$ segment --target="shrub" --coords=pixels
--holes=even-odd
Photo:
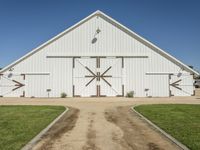
[[[67,96],[68,95],[64,92],[61,93],[61,98],[66,98]]]
[[[131,98],[134,97],[134,91],[131,91],[127,93],[126,96],[127,97]]]

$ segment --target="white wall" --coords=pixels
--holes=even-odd
[[[37,81],[28,78],[26,83],[29,88],[25,88],[29,94],[32,91],[31,85],[35,86],[37,84],[39,88],[51,88],[52,91],[50,95],[54,97],[59,97],[61,92],[66,92],[70,96],[72,96],[72,58],[47,58],[47,56],[108,56],[148,56],[148,58],[125,58],[125,70],[124,74],[125,90],[126,92],[134,90],[137,96],[145,96],[144,88],[155,88],[151,90],[152,96],[167,96],[167,80],[166,76],[162,76],[148,77],[145,72],[166,72],[177,73],[181,71],[180,67],[170,61],[162,56],[132,37],[116,27],[112,25],[100,17],[93,17],[93,18],[56,40],[39,51],[13,67],[14,68],[13,73],[49,73],[49,79],[43,79],[49,81],[45,83],[50,85],[43,86],[41,80],[46,77],[42,75],[41,78],[37,75]],[[101,31],[97,36],[97,42],[93,44],[91,42],[97,29],[98,27]],[[33,90],[36,97],[40,97],[45,95],[38,91]],[[159,93],[155,92],[155,89],[160,89],[160,87],[165,88],[161,91]],[[160,83],[159,85],[153,84],[155,81]],[[188,87],[190,91],[194,87]],[[31,93],[26,96],[32,95]],[[162,82],[166,82],[164,83],[161,85]],[[181,95],[184,96],[183,92]]]
[[[48,97],[48,94],[47,89],[50,89],[50,84],[49,75],[28,75],[26,76],[25,85],[26,85],[25,88],[25,96],[28,97]],[[51,94],[50,95],[51,97]]]

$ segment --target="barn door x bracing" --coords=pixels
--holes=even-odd
[[[170,95],[173,96],[190,96],[194,94],[194,88],[193,84],[190,83],[193,83],[193,76],[191,75],[181,75],[180,77],[176,75],[170,75]]]
[[[24,97],[25,95],[24,89],[25,83],[25,74],[14,74],[11,73],[7,74],[0,74],[0,91],[1,95],[0,96],[11,97]]]
[[[86,97],[91,96],[95,96],[99,97],[104,96],[124,96],[123,74],[123,58],[107,57],[83,57],[79,58],[74,58],[73,61],[73,96],[84,96]]]

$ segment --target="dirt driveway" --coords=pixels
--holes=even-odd
[[[147,123],[142,120],[134,113],[130,109],[131,106],[140,104],[175,103],[200,104],[200,99],[196,99],[195,97],[184,97],[182,98],[136,98],[132,99],[122,98],[79,98],[57,99],[29,99],[25,98],[21,99],[5,98],[0,98],[0,105],[61,105],[71,107],[70,111],[53,127],[33,149],[41,150],[39,149],[68,150],[159,150],[163,149],[169,150],[180,149],[175,145],[173,144],[167,139],[152,129]]]

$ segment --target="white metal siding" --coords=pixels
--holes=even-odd
[[[45,89],[49,88],[52,90],[50,95],[53,97],[59,97],[61,92],[65,92],[70,96],[72,96],[73,78],[72,58],[47,58],[47,56],[148,56],[148,58],[125,58],[125,66],[123,74],[124,78],[123,78],[125,86],[125,92],[135,91],[135,96],[140,97],[146,96],[145,89],[147,88],[151,88],[151,96],[166,96],[169,91],[166,84],[168,83],[166,76],[160,76],[150,77],[145,74],[148,72],[166,72],[175,73],[183,72],[180,67],[137,40],[132,37],[100,17],[95,16],[79,26],[75,29],[69,32],[43,48],[41,50],[24,60],[14,66],[13,73],[29,73],[27,72],[36,73],[49,73],[49,77],[41,75],[33,78],[29,77],[27,78],[25,86],[29,96],[45,96],[46,94]],[[94,37],[95,33],[98,28],[102,31],[96,35],[97,42],[92,44],[92,40]],[[36,82],[39,86],[42,79],[48,84],[43,87],[36,86]],[[35,88],[42,88],[43,94],[40,90],[28,88],[32,83]],[[188,86],[187,89],[190,94],[194,86]],[[166,82],[162,84],[153,84],[154,81],[161,82]],[[175,94],[183,96],[189,94],[180,94],[175,91]],[[6,96],[18,96],[19,94],[14,93],[11,95]],[[160,91],[161,87],[164,88]],[[8,71],[4,73],[10,73]],[[188,83],[192,81],[191,79]]]
[[[51,89],[49,88],[50,86],[49,79],[49,75],[28,75],[26,76],[25,87],[25,96],[28,97],[48,97],[47,89]],[[53,96],[51,94],[51,92],[49,96]]]
[[[146,96],[144,90],[144,89],[148,88],[148,81],[145,74],[149,69],[149,59],[147,58],[125,58],[125,73],[124,77],[125,81],[125,91],[126,93],[132,91],[134,91],[136,97],[144,97]]]
[[[170,96],[169,93],[170,95],[169,90],[169,76],[167,75],[148,75],[147,78],[147,85],[148,83],[147,89],[150,89],[144,93],[148,94],[147,95],[147,96],[158,97],[168,97]]]
[[[54,58],[50,59],[44,58],[47,59],[47,64],[48,70],[50,73],[50,83],[51,95],[54,97],[60,97],[61,93],[63,92],[67,94],[67,95],[71,97],[72,95],[72,58]]]

